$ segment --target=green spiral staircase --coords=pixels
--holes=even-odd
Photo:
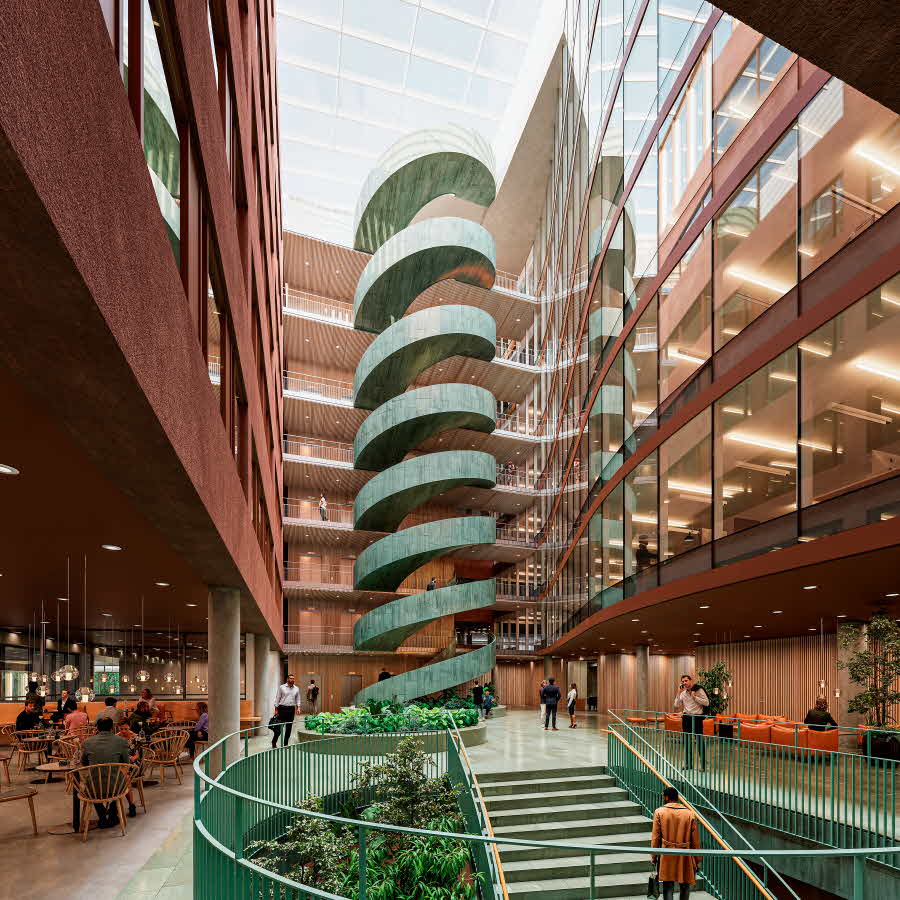
[[[365,182],[357,206],[354,248],[373,254],[358,281],[354,302],[354,327],[377,335],[360,361],[354,380],[354,406],[371,410],[354,440],[354,467],[378,472],[357,495],[354,507],[355,528],[388,533],[359,554],[354,566],[355,589],[394,592],[407,577],[433,559],[473,546],[495,543],[495,520],[477,515],[442,519],[398,530],[402,521],[417,508],[460,486],[494,487],[497,461],[487,453],[468,450],[435,452],[404,458],[428,439],[448,429],[463,428],[490,434],[496,426],[496,400],[488,390],[471,384],[439,384],[408,390],[415,378],[434,364],[458,355],[489,361],[496,352],[496,324],[486,311],[461,304],[432,307],[407,315],[408,308],[425,289],[447,278],[489,289],[495,280],[495,247],[490,233],[476,222],[454,217],[437,217],[410,224],[422,207],[435,198],[448,193],[486,207],[496,196],[491,147],[477,134],[455,125],[420,131],[401,139],[384,155]],[[497,602],[494,578],[454,584],[398,598],[363,615],[353,628],[356,650],[392,651],[422,627],[442,617],[489,606]],[[447,658],[363,688],[354,698],[357,705],[371,699],[409,699],[459,685],[493,668],[496,650],[492,643],[465,654]]]

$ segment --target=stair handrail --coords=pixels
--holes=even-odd
[[[734,850],[717,832],[695,806],[685,799],[679,791],[680,802],[694,813],[699,823],[712,838],[717,843],[724,849]],[[675,787],[672,783],[655,768],[646,758],[621,735],[612,729],[607,732],[615,738],[638,759],[664,784],[668,787]],[[735,856],[731,858],[757,888],[763,896],[771,900],[777,900],[768,889],[739,857]]]
[[[450,716],[448,730],[452,741],[456,748],[470,786],[470,791],[474,787],[477,808],[483,821],[483,829],[489,837],[494,838],[494,832],[479,783],[466,751],[464,743],[454,717]],[[498,878],[498,885],[502,894],[503,900],[510,900],[497,843],[495,842],[490,844]]]
[[[750,850],[756,849],[731,820],[714,804],[710,798],[679,769],[678,773],[680,780],[692,790],[694,796],[699,796],[707,808],[713,811],[721,822]],[[676,768],[672,762],[658,750],[631,725],[620,717],[615,710],[608,710],[609,715],[616,720],[610,725],[618,725],[635,737],[671,770]],[[801,900],[795,892],[765,858],[760,858],[760,865],[777,880],[784,888],[790,900]],[[609,733],[616,736],[617,732],[611,727]],[[684,803],[683,793],[679,789],[679,795]],[[659,772],[653,769],[659,778],[663,777]],[[628,742],[620,737],[627,746]],[[666,784],[671,784],[666,778]],[[643,761],[649,766],[648,761]]]

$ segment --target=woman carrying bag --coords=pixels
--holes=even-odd
[[[698,823],[693,811],[680,802],[677,790],[668,786],[663,793],[664,804],[655,811],[653,820],[651,848],[681,848],[686,850],[699,849],[700,845]],[[700,856],[667,854],[652,857],[653,864],[657,866],[657,877],[661,887],[664,900],[674,900],[675,883],[679,883],[679,900],[688,900],[700,863]],[[648,896],[659,897],[659,887],[651,894],[651,885],[648,885]]]

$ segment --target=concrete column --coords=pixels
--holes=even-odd
[[[849,728],[858,727],[864,723],[864,717],[857,713],[849,712],[848,707],[851,699],[861,691],[861,687],[853,683],[846,668],[838,668],[837,687],[841,693],[839,698],[833,698],[833,687],[829,686],[831,696],[827,696],[829,707],[835,720],[842,726]],[[861,626],[858,639],[853,646],[843,650],[838,648],[838,655],[839,659],[845,660],[850,653],[865,649],[866,641],[866,625],[862,623],[853,623]],[[839,749],[853,752],[857,750],[856,736],[852,733],[841,733],[839,740]]]
[[[208,637],[209,647],[208,670],[208,684],[210,727],[210,742],[214,743],[227,735],[239,731],[240,724],[240,590],[228,588],[215,588],[210,590],[208,605]],[[229,742],[226,759],[229,763],[236,759],[239,751],[239,742],[237,738]],[[216,751],[211,762],[218,767],[222,755]]]
[[[270,640],[266,635],[254,635],[255,651],[254,690],[255,697],[253,714],[261,717],[260,727],[257,733],[272,736],[267,727],[267,723],[273,712],[275,695],[280,678],[279,653],[275,650],[271,649]]]
[[[636,686],[636,705],[639,710],[645,711],[649,709],[649,645],[636,645],[636,652],[635,676]]]
[[[244,633],[244,689],[243,691],[244,699],[250,702],[251,715],[253,714],[255,695],[255,673],[256,669],[255,658],[255,635],[251,633]]]

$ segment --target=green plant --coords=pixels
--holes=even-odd
[[[304,725],[308,730],[329,734],[365,734],[409,732],[442,730],[455,720],[457,727],[468,727],[478,724],[479,712],[472,706],[451,709],[443,708],[431,708],[414,704],[402,707],[394,703],[383,705],[378,701],[372,701],[377,706],[348,709],[339,713],[324,712],[305,716]],[[382,710],[375,714],[372,709]]]
[[[894,688],[900,675],[900,627],[885,611],[879,611],[865,625],[849,624],[842,626],[838,632],[838,644],[841,649],[850,651],[844,659],[838,659],[838,667],[847,669],[851,682],[865,687],[851,699],[848,705],[848,711],[865,715],[867,724],[886,731],[894,732],[891,708],[900,701],[900,692]]]
[[[734,675],[725,662],[721,661],[705,670],[697,670],[697,681],[704,689],[710,701],[707,711],[707,715],[718,715],[724,713],[727,709],[729,700],[727,691]]]

